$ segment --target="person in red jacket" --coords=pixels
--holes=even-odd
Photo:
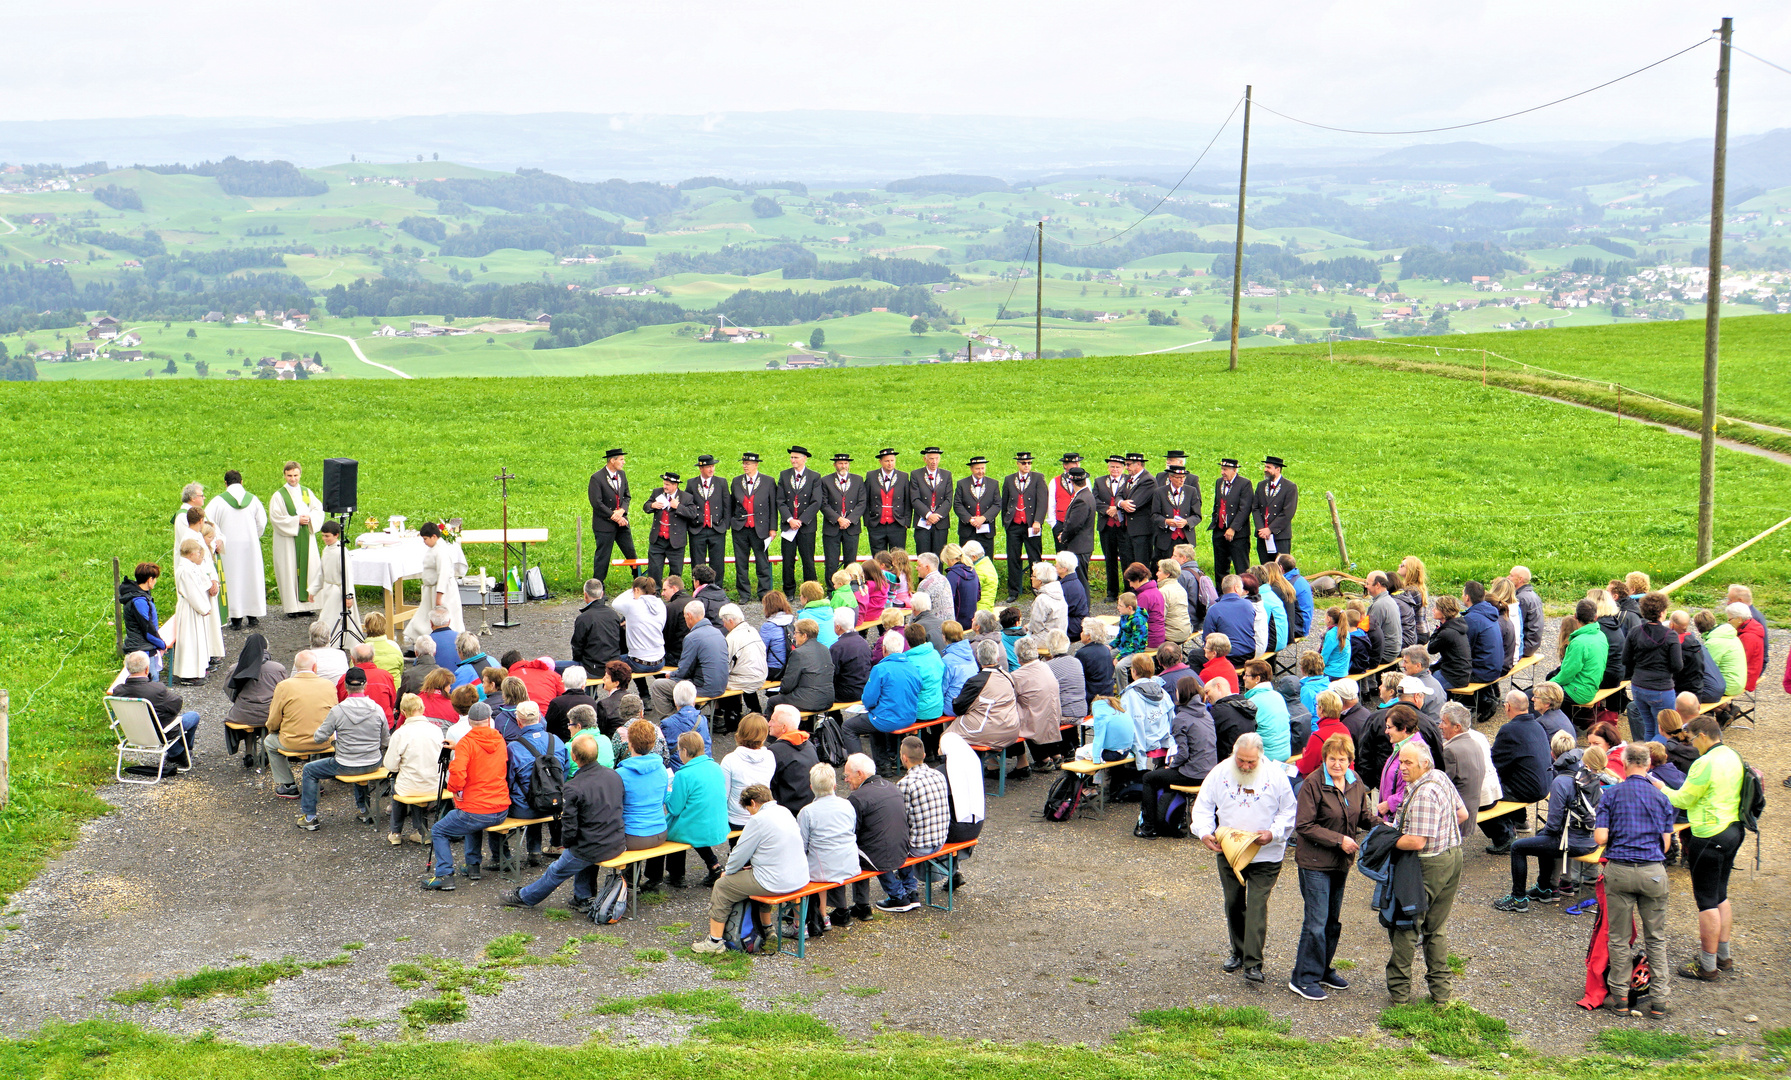
[[[1334,734],[1350,735],[1348,729],[1342,722],[1343,702],[1341,696],[1329,689],[1316,694],[1315,707],[1318,713],[1317,725],[1309,739],[1298,765],[1299,774],[1303,778],[1324,765],[1323,749],[1326,741]]]
[[[1208,633],[1204,639],[1204,649],[1205,661],[1199,673],[1203,684],[1217,678],[1223,678],[1235,693],[1242,687],[1236,669],[1229,659],[1231,643],[1228,637],[1221,633]]]
[[[456,745],[446,788],[453,794],[457,806],[434,824],[432,835],[435,863],[434,872],[420,882],[423,889],[449,891],[454,889],[452,840],[464,839],[466,864],[464,872],[469,881],[479,881],[481,852],[486,828],[504,821],[511,803],[508,776],[509,757],[505,739],[491,725],[491,709],[485,702],[475,702],[467,713],[469,729]]]
[[[1745,654],[1746,670],[1745,689],[1750,693],[1754,692],[1764,668],[1766,641],[1764,626],[1753,614],[1749,605],[1742,603],[1731,603],[1725,608],[1731,624],[1735,626]]]
[[[563,680],[555,669],[555,664],[551,656],[525,660],[517,650],[511,650],[504,655],[502,659],[508,675],[520,678],[527,688],[529,699],[538,704],[544,717],[552,701],[566,691]]]
[[[373,646],[365,641],[352,647],[351,658],[355,666],[367,672],[366,696],[377,703],[383,710],[389,728],[396,726],[398,697],[395,683],[391,675],[375,663]],[[337,701],[344,701],[348,695],[344,674],[336,683]]]

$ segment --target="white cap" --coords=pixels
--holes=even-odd
[[[1398,692],[1401,696],[1409,694],[1423,695],[1428,691],[1421,679],[1409,675],[1402,678],[1398,687]]]
[[[1339,678],[1330,683],[1328,689],[1339,694],[1344,700],[1359,700],[1359,688],[1357,683],[1354,679],[1346,678]]]

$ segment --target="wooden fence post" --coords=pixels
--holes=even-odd
[[[0,688],[0,810],[6,806],[9,798],[9,739],[8,728],[9,706],[9,692]]]
[[[575,546],[575,570],[573,576],[575,580],[583,576],[582,531],[582,519],[575,513],[574,520]]]
[[[122,656],[124,637],[122,607],[118,599],[121,576],[121,567],[119,557],[113,556],[113,622],[115,629],[115,651]]]
[[[1327,491],[1326,495],[1340,558],[1340,569],[1347,571],[1352,565],[1348,555],[1335,498],[1333,492]]]

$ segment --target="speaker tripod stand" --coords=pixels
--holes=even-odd
[[[507,467],[500,466],[500,473],[493,479],[499,482],[501,487],[502,517],[502,535],[503,567],[500,582],[503,598],[503,614],[501,622],[492,625],[498,628],[509,629],[521,624],[511,619],[509,607],[509,565],[508,561],[509,547],[507,515],[507,484],[510,479],[516,479],[515,475],[508,472]],[[527,585],[524,581],[521,588],[526,589]]]
[[[351,508],[344,512],[332,515],[342,525],[342,532],[336,546],[339,552],[341,583],[340,611],[330,635],[333,645],[347,653],[351,635],[357,643],[365,641],[365,634],[358,621],[352,618],[351,611],[357,605],[351,602],[354,586],[349,576],[347,556],[347,527],[353,512]]]

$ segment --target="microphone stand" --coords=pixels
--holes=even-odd
[[[350,596],[354,586],[349,576],[347,555],[348,541],[348,523],[354,512],[352,508],[333,516],[339,520],[343,530],[337,544],[340,551],[340,565],[342,582],[341,609],[335,635],[337,648],[347,651],[346,646],[352,624],[350,618]],[[364,633],[356,632],[354,635],[357,641],[365,641]]]
[[[508,480],[516,478],[514,474],[510,474],[506,467],[500,466],[500,472],[494,479],[500,482],[502,503],[502,528],[503,574],[501,587],[503,591],[503,612],[502,621],[494,625],[499,628],[513,628],[521,624],[511,619],[509,607],[508,571],[509,567],[508,560],[507,489]]]

